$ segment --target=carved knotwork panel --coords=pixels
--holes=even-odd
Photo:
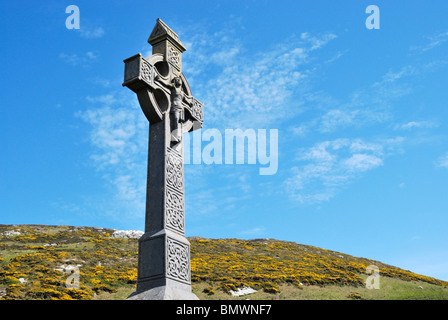
[[[141,65],[141,73],[140,73],[143,80],[145,80],[150,83],[151,82],[153,81],[154,76],[154,72],[155,72],[154,68],[149,62],[142,58]]]
[[[167,238],[167,276],[171,277],[178,280],[190,283],[190,254],[189,245],[182,243],[170,238]]]
[[[181,70],[181,55],[180,51],[173,46],[169,44],[168,43],[167,50],[167,61],[170,63],[179,70]]]
[[[184,203],[183,194],[178,193],[173,191],[168,187],[166,190],[166,202],[165,223],[166,227],[183,234],[185,230],[184,221]]]
[[[197,100],[193,98],[192,103],[192,115],[197,119],[202,122],[203,120],[203,105]]]
[[[179,192],[183,192],[183,186],[184,181],[183,176],[183,160],[181,156],[176,152],[169,147],[167,151],[166,162],[166,179],[167,185],[179,191]]]
[[[183,160],[180,154],[171,148],[167,148],[166,161],[166,173],[165,204],[166,208],[165,215],[165,223],[166,227],[183,234],[185,230],[184,221],[184,190],[183,167]]]

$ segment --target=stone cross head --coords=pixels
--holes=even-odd
[[[181,141],[183,133],[202,128],[203,116],[203,104],[193,97],[190,87],[182,71],[182,54],[186,49],[176,35],[162,20],[158,19],[148,41],[152,46],[152,56],[145,58],[139,53],[125,60],[125,73],[123,86],[127,87],[136,93],[141,107],[146,117],[151,124],[161,121],[166,117],[170,117],[171,134],[171,140],[176,143]]]

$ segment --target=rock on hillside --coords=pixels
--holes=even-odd
[[[124,238],[135,239],[139,239],[144,233],[143,231],[133,230],[117,230],[112,233],[111,237],[116,238]]]

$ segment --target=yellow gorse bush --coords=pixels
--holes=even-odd
[[[365,285],[359,274],[365,274],[367,266],[374,263],[379,267],[382,276],[394,277],[406,280],[417,280],[435,284],[448,286],[447,282],[424,276],[364,258],[358,258],[319,248],[301,245],[296,243],[266,239],[260,240],[246,240],[228,239],[212,240],[199,239],[191,241],[192,253],[191,265],[192,275],[192,281],[206,281],[210,283],[215,283],[217,287],[225,291],[233,290],[237,287],[248,286],[274,293],[278,291],[278,285],[282,283],[289,283],[300,287],[304,285],[349,285],[354,286]]]
[[[48,299],[77,300],[92,299],[93,295],[105,292],[115,292],[117,287],[124,285],[135,286],[137,275],[136,264],[137,250],[137,244],[135,240],[110,238],[110,232],[102,232],[92,229],[65,227],[58,227],[58,232],[41,231],[33,228],[20,226],[21,235],[10,237],[0,237],[0,253],[6,252],[12,257],[0,260],[0,288],[6,286],[6,294],[0,299]],[[79,266],[80,288],[70,288],[65,284],[70,272],[64,272],[64,267],[69,265]],[[0,233],[3,231],[0,225]],[[22,284],[19,278],[23,278]]]

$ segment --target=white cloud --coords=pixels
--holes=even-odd
[[[306,136],[306,135],[308,131],[309,130],[307,125],[301,125],[297,127],[294,127],[290,128],[290,131],[295,135],[302,137]]]
[[[437,159],[436,164],[437,167],[444,167],[448,168],[448,152],[446,153]]]
[[[116,104],[118,101],[115,95],[115,94],[110,93],[104,95],[92,97],[88,96],[86,98],[89,102],[98,103],[109,106]]]
[[[422,53],[428,51],[437,47],[441,45],[448,40],[448,31],[444,32],[442,32],[437,34],[428,36],[426,38],[430,41],[426,44],[421,46],[411,46],[409,51],[413,52]]]
[[[93,84],[101,86],[105,88],[109,88],[111,87],[113,82],[107,79],[102,78],[98,77],[95,78],[91,80],[90,80]]]
[[[438,123],[433,121],[411,121],[406,123],[400,124],[396,124],[394,127],[395,130],[407,130],[417,128],[433,128],[438,127]]]
[[[101,38],[105,33],[104,29],[101,27],[96,27],[92,28],[90,27],[86,27],[83,25],[82,24],[79,30],[80,36],[87,39],[94,39]]]
[[[337,139],[317,143],[311,147],[301,149],[297,158],[302,164],[291,169],[291,177],[285,181],[285,187],[292,198],[302,203],[317,203],[331,199],[339,190],[353,181],[360,178],[366,172],[382,166],[386,157],[391,154],[390,149],[395,149],[400,140],[390,139],[375,143],[367,142],[362,139]]]
[[[145,194],[144,192],[145,188],[140,185],[137,185],[137,181],[140,182],[145,179],[137,179],[130,174],[126,175],[121,175],[116,177],[113,182],[116,186],[119,192],[117,193],[121,200],[128,201],[135,201],[142,202],[142,207],[144,203],[140,200],[144,199]]]
[[[141,118],[138,110],[124,107],[118,108],[112,108],[107,105],[97,109],[90,109],[77,115],[92,126],[92,130],[90,134],[90,140],[96,151],[91,157],[95,161],[97,166],[102,169],[111,165],[132,165],[136,156],[143,154],[142,147],[146,152],[144,143],[146,134],[145,133],[146,123]]]
[[[76,54],[72,54],[60,53],[59,56],[59,58],[63,60],[65,62],[74,66],[78,64],[80,60],[79,56]]]
[[[97,58],[97,55],[94,53],[90,51],[86,53],[86,56],[87,58],[92,60]]]
[[[188,78],[194,94],[200,101],[204,102],[207,121],[209,126],[220,126],[226,128],[236,128],[240,127],[263,128],[271,127],[276,120],[288,119],[298,112],[301,102],[300,94],[305,90],[303,85],[314,67],[310,58],[316,50],[323,48],[327,43],[337,37],[332,34],[326,34],[315,36],[308,34],[299,39],[295,38],[289,38],[275,46],[258,53],[248,55],[246,50],[237,36],[233,36],[234,32],[231,28],[225,33],[206,34],[201,30],[191,30],[185,33],[185,37],[189,39],[189,50],[183,55],[183,69]],[[199,74],[208,81],[197,82],[196,78]]]
[[[97,54],[96,53],[90,51],[80,55],[79,54],[73,53],[72,54],[62,53],[59,54],[59,58],[65,62],[73,66],[77,66],[79,65],[86,66],[98,58]]]
[[[305,33],[301,33],[301,39],[306,41],[310,43],[311,45],[310,49],[311,51],[322,48],[324,46],[330,41],[338,37],[335,34],[329,33],[323,35],[319,37],[315,37],[311,36],[308,32],[303,32]]]
[[[351,156],[350,158],[343,160],[342,165],[342,166],[347,168],[347,170],[351,171],[355,171],[362,172],[375,168],[383,164],[383,160],[377,156],[365,154],[359,154],[359,153]]]
[[[263,226],[259,226],[246,230],[244,230],[238,233],[241,235],[246,236],[258,236],[264,234],[265,234],[266,230],[267,229]]]
[[[234,47],[228,48],[226,47],[222,50],[214,53],[210,56],[210,60],[214,63],[218,65],[227,65],[235,61],[236,57],[240,52],[240,48],[238,47]]]
[[[123,90],[119,90],[95,97],[87,97],[86,101],[94,105],[84,111],[79,111],[75,115],[90,125],[89,139],[92,149],[91,155],[92,165],[101,173],[106,184],[110,189],[111,193],[102,197],[108,201],[94,200],[95,205],[87,205],[102,213],[119,219],[126,219],[123,217],[143,217],[145,212],[146,174],[146,166],[148,146],[148,124],[139,107],[135,96]]]
[[[413,66],[409,65],[404,67],[403,67],[398,71],[394,72],[390,71],[383,75],[382,80],[378,82],[375,82],[372,87],[380,87],[386,85],[386,84],[395,82],[400,79],[404,77],[408,77],[409,76],[418,74],[418,69]]]
[[[320,122],[320,127],[317,129],[321,132],[331,132],[337,129],[337,128],[341,128],[354,125],[355,119],[359,118],[360,110],[348,110],[334,109],[329,111],[321,117]]]
[[[334,56],[329,59],[328,59],[324,62],[328,63],[331,63],[337,60],[343,56],[349,51],[347,50],[346,50],[342,52],[341,51],[337,52]]]
[[[359,88],[355,90],[343,101],[339,101],[329,96],[324,92],[319,92],[303,95],[304,100],[303,105],[310,113],[308,122],[302,122],[300,126],[292,129],[291,132],[302,137],[315,133],[325,133],[325,134],[337,132],[343,129],[360,128],[390,122],[394,116],[394,105],[397,100],[412,93],[411,78],[421,74],[434,71],[436,68],[428,64],[417,67],[409,65],[400,68],[396,71],[388,71],[379,80],[374,82],[366,88]],[[394,130],[417,128],[433,128],[438,126],[437,121],[411,121],[404,124],[395,124]],[[442,66],[439,62],[438,67]]]

